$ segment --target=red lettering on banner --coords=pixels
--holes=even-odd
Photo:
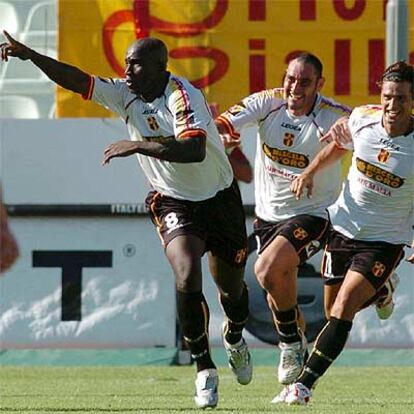
[[[116,58],[114,50],[113,37],[114,33],[120,25],[127,22],[131,22],[135,24],[135,36],[137,39],[150,36],[150,31],[152,30],[176,37],[185,37],[198,35],[215,26],[219,23],[226,13],[228,8],[228,0],[217,0],[216,4],[212,12],[205,18],[199,22],[191,23],[175,23],[162,20],[150,15],[150,0],[134,0],[133,5],[133,10],[120,10],[115,12],[104,22],[103,29],[103,40],[104,52],[109,63],[113,70],[120,76],[124,77],[124,66],[120,64]],[[212,81],[216,81],[225,74],[228,68],[228,58],[225,53],[212,48],[209,52],[204,51],[208,48],[191,48],[200,50],[193,55],[193,57],[207,57],[212,58],[221,65],[227,60],[227,64],[222,67],[217,66],[208,75],[195,81],[198,84],[203,84],[203,87],[210,83],[204,84],[206,80]],[[183,48],[182,55],[188,54],[190,48]],[[219,54],[226,55],[224,60]]]
[[[249,21],[262,21],[266,20],[266,0],[249,0],[249,12],[248,16]]]
[[[345,0],[333,0],[334,8],[338,16],[345,20],[355,20],[361,16],[365,8],[366,4],[366,0],[354,0],[354,4],[352,8],[348,8],[345,3]]]
[[[135,23],[137,28],[142,28],[146,31],[154,30],[161,33],[176,37],[185,37],[198,35],[215,26],[222,20],[228,9],[228,0],[217,0],[214,8],[208,16],[199,22],[189,23],[179,23],[163,20],[151,15],[149,6],[150,0],[134,0],[133,5],[133,11],[135,18]]]
[[[229,59],[226,53],[218,49],[207,47],[183,47],[170,50],[169,56],[176,59],[193,58],[207,58],[212,59],[215,63],[214,67],[206,76],[190,81],[193,85],[199,88],[204,88],[212,84],[222,78],[228,70],[229,64]]]
[[[314,0],[300,0],[300,5],[299,3],[300,9],[300,20],[306,21],[309,20],[316,20],[316,1]]]
[[[350,95],[350,64],[351,60],[350,53],[350,40],[335,40],[335,44],[334,69],[334,90],[335,95]]]
[[[379,89],[377,85],[377,82],[380,78],[385,68],[385,41],[382,39],[375,39],[369,40],[368,47],[368,91],[369,95],[379,95]]]
[[[102,36],[104,52],[107,59],[109,63],[112,68],[120,77],[124,77],[124,66],[120,64],[116,58],[113,46],[113,36],[119,25],[120,25],[126,22],[134,22],[134,18],[133,14],[131,10],[120,10],[115,12],[104,22]],[[149,33],[143,33],[141,37],[146,37]]]
[[[249,87],[250,93],[257,92],[266,88],[266,77],[265,66],[266,60],[265,56],[261,55],[251,55],[249,58]]]

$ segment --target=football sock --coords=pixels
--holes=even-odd
[[[318,378],[324,374],[329,367],[342,351],[346,343],[350,331],[352,327],[352,322],[331,317],[318,336],[311,354],[302,372],[296,381],[299,382],[311,389]]]
[[[201,292],[196,292],[188,293],[177,291],[177,307],[179,320],[181,325],[181,329],[185,340],[190,350],[191,355],[197,366],[197,371],[216,367],[211,358],[208,336],[209,314],[209,309],[206,300]]]
[[[242,332],[245,325],[247,321],[249,311],[248,302],[248,291],[247,287],[245,283],[243,283],[243,291],[241,297],[235,301],[228,297],[224,297],[220,295],[220,301],[225,313],[227,318],[227,322],[224,333],[225,339],[227,342],[233,345],[239,343],[242,338]]]
[[[298,325],[298,310],[297,306],[296,306],[286,311],[280,311],[273,307],[272,309],[274,317],[275,324],[279,337],[280,342],[287,343],[291,343],[298,342],[302,339]]]

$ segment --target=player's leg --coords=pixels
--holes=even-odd
[[[299,312],[297,304],[297,268],[300,262],[299,256],[294,247],[284,236],[277,236],[260,254],[255,265],[255,272],[259,282],[267,293],[267,299],[279,337],[279,347],[281,351],[280,361],[278,369],[278,380],[284,385],[294,381],[302,369],[306,347],[303,334],[299,325]]]
[[[343,349],[352,326],[352,322],[356,313],[370,303],[387,280],[402,257],[402,247],[381,243],[376,246],[374,243],[357,242],[350,240],[345,243],[356,252],[353,256],[347,273],[331,309],[329,321],[321,331],[315,343],[314,348],[296,384],[291,385],[284,402],[295,404],[304,404],[310,399],[310,390],[318,379],[324,374]],[[334,274],[341,274],[335,263],[335,255],[333,255],[333,268]]]
[[[197,372],[195,402],[199,408],[216,407],[218,400],[218,380],[217,371],[211,357],[208,339],[209,309],[202,293],[202,275],[201,258],[207,248],[203,235],[203,229],[198,226],[193,214],[194,203],[173,199],[152,191],[147,198],[146,203],[153,222],[157,227],[164,246],[167,257],[174,272],[176,283],[177,311],[179,320],[184,338],[196,363]]]
[[[247,237],[245,225],[245,216],[238,187],[235,181],[229,188],[219,193],[212,203],[206,214],[209,220],[209,230],[208,247],[210,251],[209,258],[210,272],[218,289],[220,302],[226,316],[223,326],[223,341],[229,360],[229,364],[239,383],[244,385],[250,383],[252,376],[252,367],[250,355],[245,341],[242,336],[242,332],[247,321],[248,315],[248,291],[243,279],[247,253]]]

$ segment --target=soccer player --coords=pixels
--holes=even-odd
[[[201,91],[193,87],[188,80],[174,75],[167,71],[168,49],[160,39],[144,38],[133,43],[127,51],[125,61],[125,79],[103,78],[89,75],[79,69],[40,54],[20,43],[4,32],[8,42],[0,44],[3,61],[12,56],[31,61],[56,83],[104,106],[121,116],[126,122],[131,140],[122,140],[110,145],[105,149],[102,164],[107,165],[114,157],[124,157],[135,154],[153,189],[147,197],[146,205],[159,234],[176,280],[178,315],[182,331],[197,367],[195,403],[199,408],[216,407],[218,400],[218,379],[217,370],[210,353],[208,335],[209,311],[202,290],[201,257],[208,250],[210,270],[219,291],[220,301],[226,315],[223,337],[231,368],[240,384],[248,384],[252,377],[252,367],[247,346],[242,336],[242,331],[248,316],[248,293],[243,277],[247,253],[247,242],[244,213],[239,190],[206,101]]]
[[[10,269],[19,256],[19,251],[17,243],[8,225],[8,218],[6,209],[2,201],[1,188],[0,189],[0,274]]]
[[[255,265],[255,272],[259,282],[267,293],[267,299],[279,337],[280,359],[278,370],[278,379],[281,384],[293,383],[302,370],[306,352],[306,341],[304,333],[304,322],[297,305],[297,267],[318,251],[323,244],[329,228],[326,208],[336,200],[340,189],[340,163],[332,165],[327,174],[319,175],[315,181],[315,191],[312,199],[297,200],[290,190],[290,184],[308,165],[326,144],[319,141],[337,119],[349,114],[350,109],[321,95],[320,91],[324,84],[322,63],[315,55],[304,53],[289,62],[283,81],[283,88],[265,90],[249,96],[219,116],[216,121],[220,133],[226,141],[238,143],[240,132],[245,126],[258,125],[257,148],[255,166],[255,179],[256,219],[254,226],[258,242],[258,258]],[[277,396],[272,402],[279,402]]]
[[[412,244],[414,212],[414,118],[412,111],[414,100],[414,67],[401,61],[387,67],[379,82],[381,90],[381,106],[370,105],[354,108],[348,123],[352,138],[351,144],[342,144],[339,148],[334,141],[319,153],[313,162],[292,184],[292,190],[299,198],[306,189],[310,196],[314,189],[314,177],[316,173],[341,157],[349,150],[353,149],[352,165],[338,200],[328,209],[334,232],[330,235],[323,261],[323,273],[330,297],[334,298],[329,320],[319,335],[309,358],[296,383],[289,385],[284,401],[289,404],[307,404],[316,381],[323,375],[344,348],[356,313],[374,300],[392,274],[404,255],[404,246]],[[414,263],[414,253],[407,260]]]

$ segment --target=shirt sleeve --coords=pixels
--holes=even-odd
[[[213,122],[210,112],[201,91],[195,89],[190,91],[179,79],[173,79],[173,91],[168,99],[168,107],[173,117],[174,134],[177,140],[198,137],[207,137],[207,122]]]
[[[87,95],[83,95],[84,99],[93,101],[116,113],[122,117],[126,117],[126,102],[128,94],[127,87],[124,80],[120,79],[105,78],[93,76],[91,76]],[[130,99],[133,99],[132,94]]]
[[[216,123],[221,125],[231,137],[238,139],[241,131],[244,127],[256,125],[268,115],[277,102],[268,89],[251,95],[245,98],[240,102],[233,106],[223,113],[216,119]]]

